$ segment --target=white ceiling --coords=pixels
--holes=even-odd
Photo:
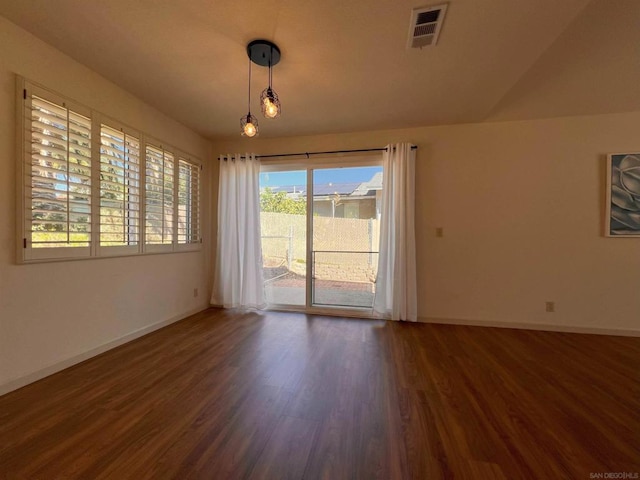
[[[282,51],[282,60],[274,69],[274,87],[283,102],[283,115],[274,121],[260,118],[261,136],[269,137],[356,131],[456,123],[635,110],[640,110],[638,46],[640,42],[640,0],[451,0],[438,45],[414,51],[406,48],[411,8],[442,3],[437,0],[103,0],[0,0],[0,14],[206,137],[214,139],[239,135],[239,118],[247,113],[247,42],[260,37],[276,42]],[[257,114],[259,93],[267,85],[267,69],[253,67],[252,110]]]

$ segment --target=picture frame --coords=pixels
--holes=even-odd
[[[620,238],[640,237],[640,152],[636,153],[616,153],[607,155],[606,203],[605,226],[605,237]]]

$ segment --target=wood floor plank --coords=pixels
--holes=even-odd
[[[604,472],[640,472],[640,339],[634,338],[444,325],[412,324],[272,312],[246,313],[209,309],[0,398],[0,479],[240,479],[255,478],[356,479],[580,479]]]
[[[290,479],[297,479],[302,478],[319,422],[288,416],[282,416],[275,427],[249,477],[251,480]]]

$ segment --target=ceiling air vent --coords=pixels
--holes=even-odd
[[[408,48],[423,48],[421,47],[436,45],[438,38],[444,19],[447,7],[447,3],[442,5],[419,8],[412,10],[409,37]]]

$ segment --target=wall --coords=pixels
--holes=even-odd
[[[210,254],[208,247],[201,252],[23,265],[17,265],[15,257],[15,151],[15,75],[18,74],[178,147],[206,162],[210,155],[210,144],[194,133],[38,39],[0,17],[0,394],[134,337],[206,307],[208,303]],[[205,239],[210,232],[209,218],[209,180],[213,174],[205,164],[203,192]],[[199,296],[194,299],[193,288],[199,288]]]
[[[215,142],[214,153],[251,151],[263,154],[381,147],[390,142],[412,142],[418,146],[416,173],[416,225],[419,315],[423,320],[607,333],[640,334],[640,239],[603,238],[605,155],[611,152],[640,151],[640,112],[620,114],[464,125],[276,139],[262,138]],[[545,313],[545,301],[555,301],[556,313]],[[444,228],[442,239],[435,236],[436,227]]]

